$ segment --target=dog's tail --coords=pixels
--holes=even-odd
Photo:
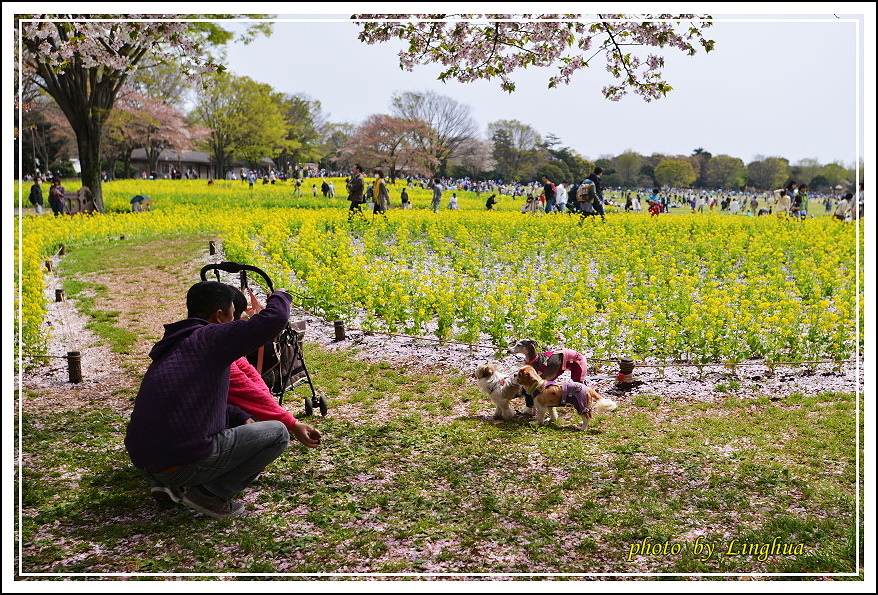
[[[597,414],[605,414],[616,409],[618,405],[615,401],[605,397],[601,397],[594,403],[592,407],[593,411]]]

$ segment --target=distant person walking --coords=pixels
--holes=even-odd
[[[43,215],[43,204],[44,206],[42,191],[40,186],[41,182],[40,177],[35,178],[30,190],[29,200],[34,207],[37,215]]]
[[[49,204],[54,215],[64,214],[64,196],[65,190],[61,183],[60,178],[55,177],[49,191]]]
[[[439,178],[434,178],[433,183],[431,187],[433,191],[433,196],[431,205],[434,213],[437,213],[441,203],[442,197],[442,193],[444,189],[443,185],[440,182]]]
[[[372,193],[374,206],[373,209],[373,220],[375,215],[380,215],[387,219],[386,214],[389,204],[389,192],[384,177],[383,172],[379,167],[374,170],[375,179]]]
[[[604,195],[601,180],[603,169],[600,167],[595,167],[594,172],[585,178],[592,181],[595,187],[594,190],[597,198],[592,205],[596,213],[601,217],[602,221],[605,221],[604,205]]]
[[[853,198],[852,193],[848,193],[841,199],[840,199],[834,211],[833,218],[843,223],[846,219],[851,206],[851,202]]]
[[[566,212],[566,207],[568,200],[568,194],[566,186],[566,182],[562,182],[556,186],[556,208],[558,212]]]
[[[753,216],[758,216],[759,206],[759,199],[757,194],[752,194],[750,201],[750,209]]]
[[[363,214],[361,206],[364,201],[363,193],[365,185],[362,176],[362,168],[359,164],[355,164],[351,178],[347,181],[348,199],[350,202],[348,221],[351,221],[354,216],[358,215],[361,219],[365,220],[365,215]]]
[[[555,208],[557,192],[556,191],[556,187],[545,174],[542,176],[543,192],[545,203],[545,213],[551,213]]]

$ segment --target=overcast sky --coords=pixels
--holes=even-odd
[[[248,46],[233,43],[228,52],[228,66],[234,74],[245,75],[285,93],[304,93],[320,102],[330,121],[360,123],[372,113],[389,113],[393,92],[433,90],[469,106],[484,135],[489,123],[500,119],[518,120],[535,128],[542,135],[552,134],[590,160],[631,149],[639,153],[690,154],[697,148],[741,158],[747,163],[757,156],[782,156],[794,163],[803,158],[816,158],[822,163],[837,161],[850,165],[857,161],[858,137],[857,98],[865,93],[856,68],[862,69],[862,45],[854,14],[788,15],[731,15],[712,12],[717,21],[705,34],[716,42],[716,50],[691,57],[676,50],[664,50],[666,78],[675,89],[665,98],[649,103],[632,94],[615,103],[604,99],[599,90],[612,80],[602,65],[577,72],[569,86],[549,90],[546,85],[553,69],[528,69],[513,76],[518,88],[512,95],[501,90],[498,80],[463,84],[437,81],[438,66],[420,66],[413,73],[400,70],[396,54],[402,46],[400,42],[369,45],[357,40],[358,28],[348,20],[350,13],[331,15],[279,15],[271,38],[260,38]],[[716,7],[704,4],[705,12]]]

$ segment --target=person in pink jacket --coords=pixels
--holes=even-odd
[[[279,405],[259,373],[245,356],[232,363],[228,396],[228,402],[238,407],[259,421],[274,420],[282,422],[292,434],[293,428],[298,422],[294,416]]]
[[[236,406],[258,421],[276,420],[282,422],[287,428],[291,436],[295,438],[307,446],[315,441],[319,444],[320,435],[317,430],[299,421],[291,414],[278,404],[262,377],[246,356],[234,361],[231,368],[228,397],[228,402]],[[263,308],[250,291],[250,308],[244,294],[236,289],[234,304],[234,319],[239,319],[244,312],[251,316]]]

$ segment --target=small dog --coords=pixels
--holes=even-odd
[[[544,425],[547,412],[555,422],[558,416],[555,408],[566,405],[573,405],[583,421],[577,429],[586,430],[593,414],[604,414],[616,409],[617,405],[615,401],[601,396],[594,390],[579,382],[569,381],[556,383],[543,379],[531,365],[525,365],[515,375],[516,382],[534,399],[535,418],[537,425]]]
[[[495,364],[486,362],[479,365],[474,373],[479,389],[491,399],[496,406],[494,418],[507,420],[515,416],[515,412],[510,404],[511,400],[521,395],[521,388],[513,375],[506,375],[500,372],[499,367]]]
[[[571,374],[571,379],[576,382],[582,382],[586,381],[587,365],[586,357],[572,349],[564,349],[539,353],[537,349],[537,342],[532,339],[520,339],[509,350],[509,354],[520,353],[525,356],[525,364],[533,367],[542,378],[548,381],[552,381],[559,377],[565,370],[569,370]]]

